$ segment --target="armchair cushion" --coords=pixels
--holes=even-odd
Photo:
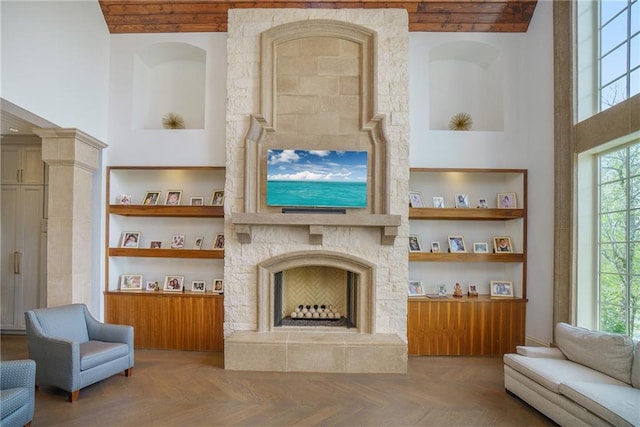
[[[22,360],[4,361],[0,362],[0,425],[5,426],[10,426],[15,425],[22,426],[28,424],[33,418],[35,407],[35,387],[36,365],[34,360]]]
[[[106,363],[119,358],[128,356],[129,352],[128,345],[121,343],[111,343],[99,341],[88,341],[88,342],[80,344],[80,370],[83,371]]]
[[[12,413],[29,403],[30,395],[30,391],[25,387],[19,387],[17,388],[13,388],[2,390],[0,390],[0,418],[3,419]]]

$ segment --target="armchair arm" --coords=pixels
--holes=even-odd
[[[134,327],[127,325],[107,324],[99,321],[92,316],[86,307],[84,309],[88,332],[90,340],[94,340],[107,342],[128,344],[129,350],[129,355],[131,368],[134,366]]]
[[[2,361],[0,364],[0,389],[3,390],[11,388],[26,387],[33,390],[35,386],[36,362],[30,359],[26,359],[24,360]]]

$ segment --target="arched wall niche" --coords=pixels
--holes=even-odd
[[[134,54],[133,67],[133,114],[132,121],[134,129],[163,129],[163,118],[170,113],[179,114],[184,120],[185,129],[204,129],[206,81],[206,51],[198,47],[186,43],[172,42],[162,42],[143,47]]]
[[[456,41],[434,47],[429,53],[429,117],[431,130],[448,130],[451,118],[458,113],[468,113],[473,120],[471,131],[504,131],[504,111],[503,66],[500,51],[496,48],[485,43],[472,41]]]

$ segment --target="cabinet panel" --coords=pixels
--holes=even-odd
[[[160,292],[105,292],[105,322],[134,326],[135,347],[143,349],[166,349],[208,351],[222,351],[224,343],[223,334],[223,298],[219,296],[184,293],[184,294],[167,294]]]

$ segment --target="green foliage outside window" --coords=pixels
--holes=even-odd
[[[598,304],[599,328],[603,331],[625,334],[640,339],[640,143],[600,155],[599,160],[599,223]]]

